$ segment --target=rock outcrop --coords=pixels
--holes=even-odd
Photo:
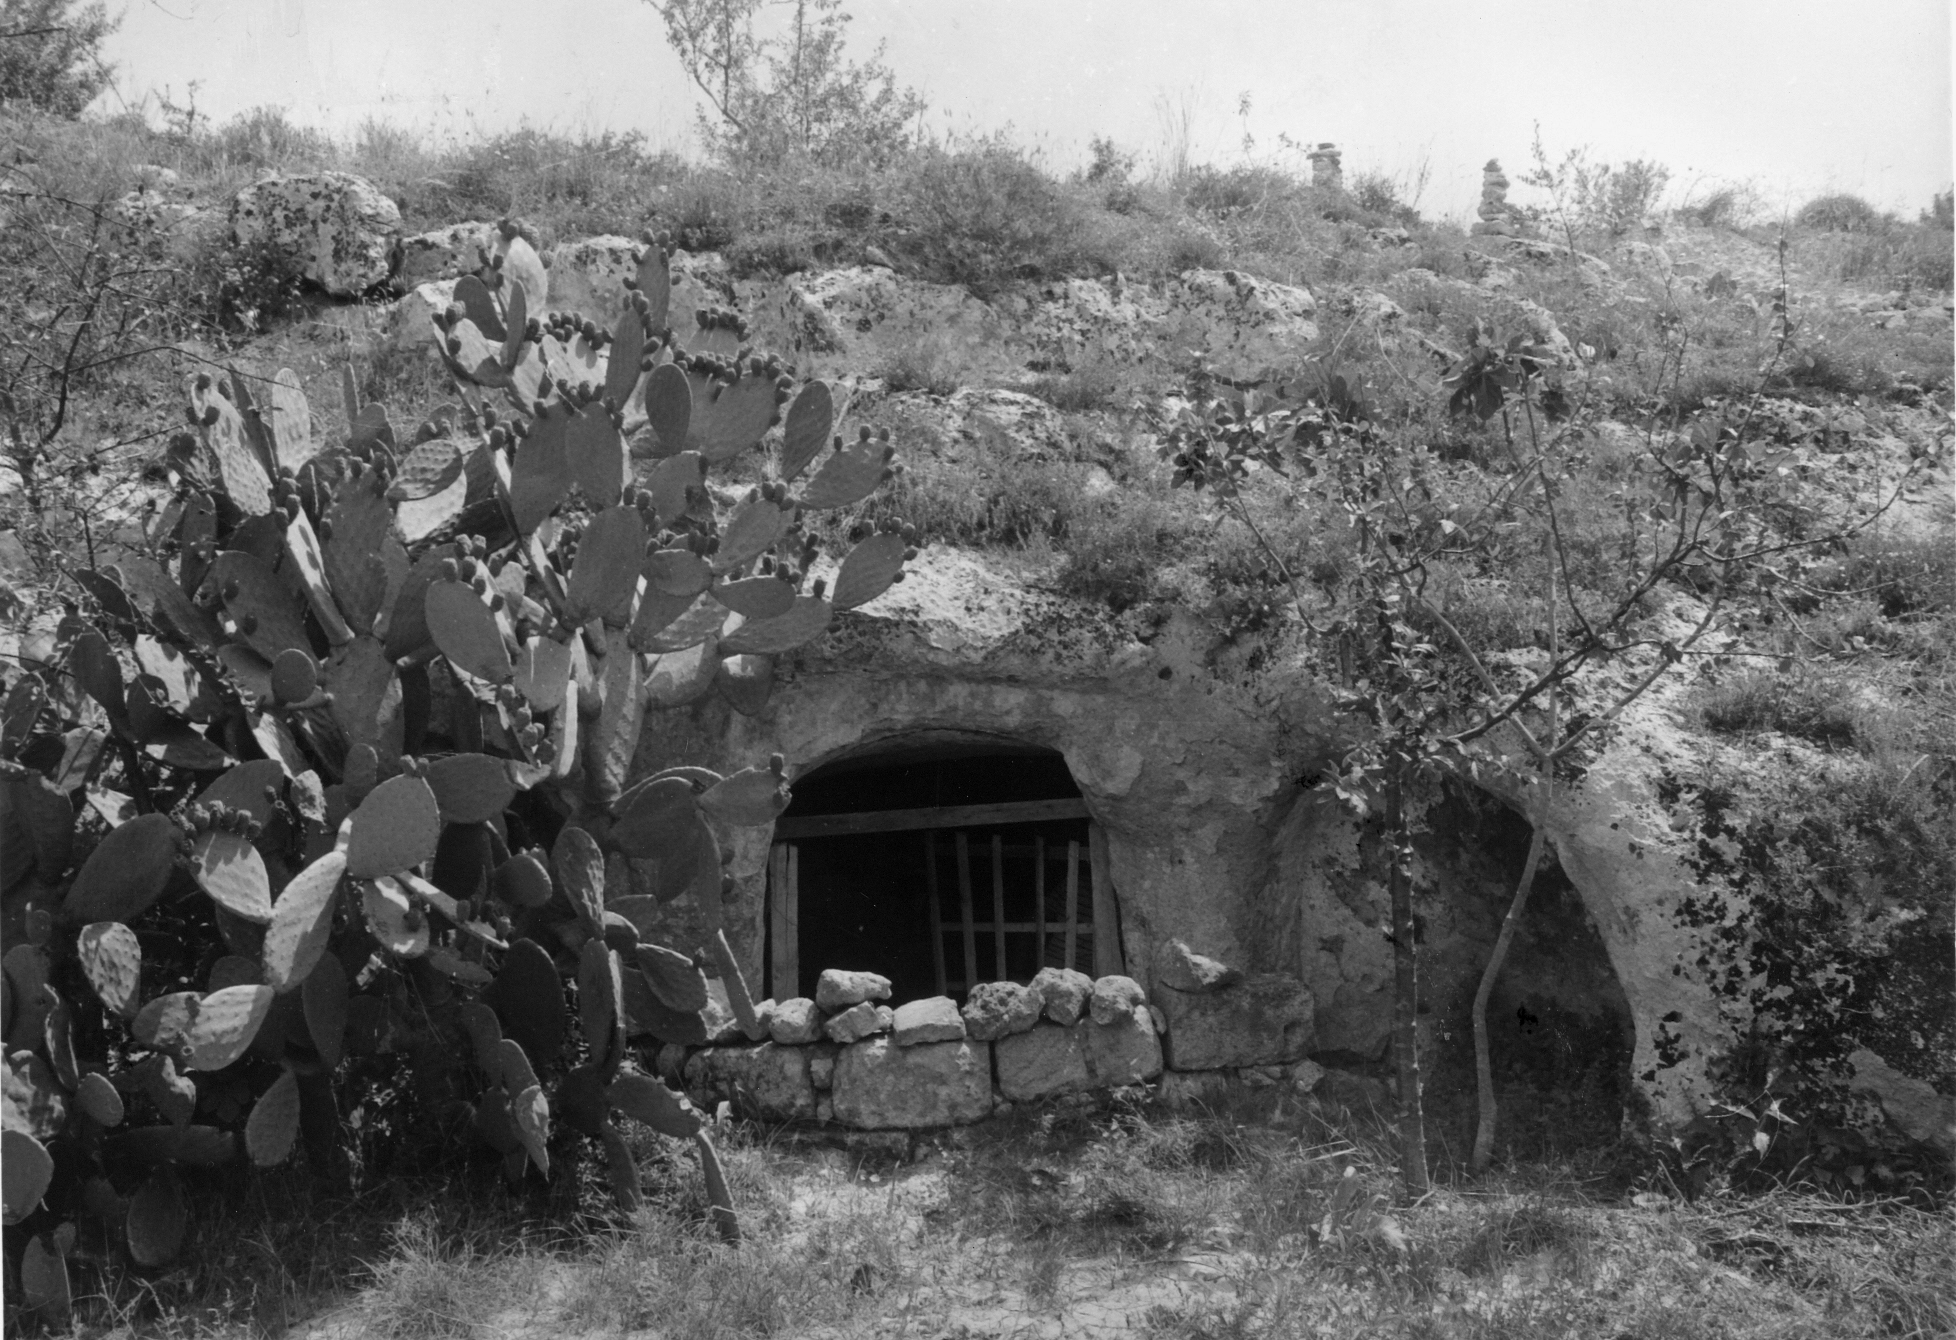
[[[234,239],[240,246],[267,245],[291,257],[305,278],[333,297],[356,297],[387,281],[393,273],[401,221],[397,205],[363,178],[348,173],[330,171],[296,176],[269,175],[238,192],[232,203],[230,219]]]

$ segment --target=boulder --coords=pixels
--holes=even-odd
[[[1088,1065],[1085,1027],[1062,1027],[1042,1022],[1030,1031],[1003,1038],[994,1045],[1000,1090],[1009,1101],[1021,1102],[1086,1091],[1095,1086]]]
[[[888,1031],[893,1026],[894,1016],[889,1007],[865,1001],[852,1006],[827,1021],[825,1032],[829,1039],[839,1044],[850,1044],[877,1033]]]
[[[966,360],[997,359],[1004,327],[995,312],[962,287],[909,279],[881,266],[858,266],[796,276],[788,281],[786,299],[789,339],[800,362],[822,368],[843,368],[858,373],[878,374],[896,358],[912,356],[922,347],[940,347]]]
[[[395,278],[400,287],[411,291],[420,285],[445,280],[453,280],[479,271],[489,264],[497,237],[496,225],[486,222],[465,222],[405,237],[400,241],[400,258]]]
[[[1099,1087],[1115,1087],[1144,1082],[1162,1073],[1162,1049],[1147,1008],[1138,1004],[1119,1018],[1103,1022],[1098,1016],[1082,1026],[1085,1032],[1088,1069],[1094,1084]]]
[[[805,997],[797,997],[775,1004],[769,1022],[770,1037],[774,1042],[784,1045],[808,1044],[818,1041],[823,1035],[823,1022],[815,1001]]]
[[[1243,980],[1242,972],[1209,957],[1196,953],[1180,940],[1170,940],[1157,956],[1156,979],[1160,985],[1188,993],[1200,993],[1229,986]]]
[[[1039,994],[1018,983],[1001,981],[977,984],[970,992],[962,1013],[968,1035],[976,1040],[992,1041],[1031,1029],[1040,1019],[1044,1004]]]
[[[741,1115],[768,1120],[793,1120],[814,1118],[817,1098],[809,1073],[809,1056],[804,1050],[765,1042],[755,1046],[708,1047],[693,1054],[684,1067],[688,1091],[703,1093],[712,1101],[728,1100]]]
[[[877,973],[827,969],[820,974],[815,1002],[823,1012],[832,1014],[863,1002],[886,1000],[891,996],[891,981]]]
[[[1068,1026],[1078,1022],[1087,1009],[1093,987],[1093,979],[1075,969],[1047,967],[1041,969],[1030,982],[1030,989],[1041,999],[1044,1016],[1057,1024]]]
[[[1288,1063],[1302,1058],[1313,1042],[1313,998],[1308,988],[1291,976],[1280,974],[1257,974],[1225,988],[1191,993],[1164,986],[1155,996],[1168,1021],[1166,1059],[1171,1069],[1195,1070]]]
[[[348,173],[330,171],[289,177],[272,174],[242,189],[233,200],[230,217],[233,236],[239,246],[267,245],[291,257],[305,278],[335,297],[355,297],[387,280],[393,272],[400,228],[398,206],[364,179]]]
[[[387,318],[386,335],[389,342],[399,347],[412,347],[433,341],[438,337],[430,318],[444,311],[454,300],[456,279],[441,279],[419,284],[392,305]]]
[[[835,1051],[833,1047],[825,1045],[811,1048],[809,1052],[809,1070],[811,1082],[818,1091],[828,1091],[832,1086],[835,1064]]]
[[[1905,1075],[1872,1050],[1860,1047],[1846,1058],[1853,1072],[1850,1089],[1874,1097],[1891,1123],[1912,1141],[1932,1145],[1946,1156],[1956,1152],[1956,1098],[1939,1094],[1929,1082]]]
[[[888,1037],[878,1037],[842,1048],[835,1061],[831,1098],[835,1120],[864,1129],[909,1129],[966,1124],[983,1119],[992,1109],[990,1045],[980,1042],[941,1042],[900,1048]]]
[[[1111,1025],[1127,1019],[1137,1007],[1146,1006],[1146,995],[1138,982],[1127,976],[1115,974],[1102,977],[1094,981],[1089,999],[1089,1011],[1094,1023]]]
[[[964,1022],[955,1003],[946,995],[905,1003],[895,1010],[892,1023],[894,1041],[900,1046],[963,1040],[966,1035]]]
[[[1162,320],[1166,336],[1179,347],[1205,350],[1209,366],[1220,376],[1238,380],[1254,380],[1295,363],[1318,338],[1315,298],[1304,288],[1254,278],[1235,271],[1189,270],[1167,286]]]

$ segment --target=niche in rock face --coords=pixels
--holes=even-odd
[[[794,802],[777,823],[769,868],[768,993],[776,999],[812,995],[823,968],[874,971],[891,979],[895,1002],[945,994],[960,998],[979,981],[1030,979],[1041,967],[1073,964],[1090,973],[1119,951],[1111,890],[1106,886],[1104,846],[1063,758],[1054,751],[989,740],[921,737],[838,760],[794,781]]]

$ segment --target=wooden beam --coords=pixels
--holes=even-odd
[[[1111,873],[1108,842],[1105,830],[1098,823],[1089,822],[1091,861],[1094,977],[1124,973],[1124,960],[1118,932],[1118,908]]]
[[[1034,847],[1035,871],[1034,890],[1035,896],[1036,948],[1033,960],[1034,973],[1045,966],[1047,943],[1045,882],[1046,878],[1046,861],[1043,837],[1035,837]]]
[[[925,850],[927,866],[927,894],[929,902],[929,919],[933,953],[933,964],[938,995],[948,994],[940,894],[936,855],[935,831],[927,831],[925,835]]]
[[[822,837],[1085,819],[1090,818],[1085,802],[1078,798],[1052,800],[880,811],[838,815],[790,817],[775,821],[775,840],[799,840]]]
[[[991,838],[992,872],[992,898],[996,980],[1008,980],[1005,940],[1004,905],[1004,884],[1002,839],[995,832]]]
[[[775,999],[786,1000],[799,996],[798,919],[798,853],[790,843],[775,843],[771,849],[769,871],[770,895],[770,936],[771,942],[770,987]]]
[[[1069,841],[1067,850],[1066,909],[1064,943],[1064,967],[1071,969],[1076,965],[1078,918],[1079,847],[1078,841]]]
[[[975,939],[972,885],[967,834],[961,830],[955,833],[955,848],[958,871],[964,966],[964,978],[967,990],[978,981]]]

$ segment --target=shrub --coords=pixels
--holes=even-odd
[[[1826,232],[1873,232],[1886,222],[1885,216],[1859,197],[1848,193],[1834,193],[1816,198],[1803,205],[1795,214],[1795,223],[1800,227]]]
[[[981,297],[988,297],[1009,280],[1046,278],[1073,272],[1082,254],[1083,212],[1073,196],[1015,148],[997,138],[954,150],[931,148],[920,151],[905,163],[897,186],[907,234],[895,243],[930,279],[965,285]]]
[[[101,43],[121,26],[121,16],[111,19],[102,0],[0,0],[0,105],[19,104],[56,116],[76,118],[109,83],[114,70],[101,60]]]

